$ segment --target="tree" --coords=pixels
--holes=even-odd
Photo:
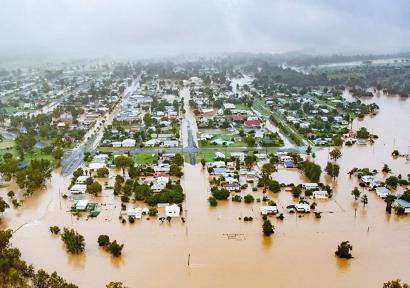
[[[6,209],[10,208],[9,204],[6,202],[4,200],[1,196],[0,199],[0,213],[3,213]]]
[[[274,234],[274,227],[270,220],[266,219],[266,221],[265,219],[262,225],[263,234],[268,237],[268,236],[272,236],[270,235]]]
[[[209,205],[214,207],[217,206],[218,203],[215,197],[211,196],[208,198]]]
[[[336,161],[340,158],[342,157],[342,153],[341,153],[340,149],[336,148],[334,149],[333,150],[329,152],[329,155],[332,160]]]
[[[114,241],[110,243],[107,247],[107,249],[114,257],[118,257],[121,256],[123,247],[124,247],[124,244],[119,245],[115,239]]]
[[[269,175],[276,171],[276,169],[274,165],[270,163],[267,163],[262,166],[262,173],[268,175]]]
[[[118,168],[123,170],[123,174],[125,174],[125,169],[128,168],[134,164],[133,159],[127,156],[121,155],[114,159],[114,163],[116,166]]]
[[[110,243],[110,239],[108,235],[100,235],[97,240],[98,243],[100,247],[105,247]]]
[[[96,181],[95,180],[92,184],[88,185],[87,186],[87,193],[89,193],[95,196],[99,196],[97,195],[102,191],[102,187],[100,183]]]
[[[348,242],[350,241],[342,241],[338,246],[337,250],[335,251],[335,255],[340,258],[349,259],[353,258],[353,257],[350,252],[351,250],[352,252],[352,245]]]
[[[244,196],[244,202],[246,203],[250,203],[254,202],[254,197],[250,194],[248,194]]]
[[[127,286],[126,286],[121,282],[111,282],[105,286],[107,287],[105,288],[127,288]]]
[[[392,205],[394,202],[396,198],[396,196],[390,194],[386,196],[384,200],[386,203],[386,212],[390,214],[391,214],[392,209]]]
[[[326,173],[333,178],[335,178],[339,176],[340,167],[339,165],[334,163],[328,162],[326,167],[325,168]]]
[[[84,237],[73,229],[64,228],[61,238],[65,245],[68,252],[74,254],[79,254],[83,252],[85,248],[85,246]]]
[[[391,171],[391,170],[387,164],[384,164],[383,169],[382,167],[382,172],[385,173],[390,173]]]
[[[400,183],[400,179],[398,177],[394,176],[392,176],[388,177],[385,181],[385,184],[393,188],[396,188],[399,183]]]
[[[205,159],[201,159],[201,161],[200,161],[203,168],[205,167],[206,163]]]
[[[50,228],[49,228],[51,233],[55,235],[59,234],[60,232],[60,228],[57,226],[50,226]]]
[[[143,119],[145,126],[149,127],[150,126],[152,125],[153,121],[152,117],[150,113],[146,113],[143,118]]]
[[[108,168],[104,167],[100,167],[102,168],[98,168],[96,171],[97,177],[101,178],[106,177],[109,175],[109,172]]]
[[[52,156],[57,160],[61,160],[62,156],[63,158],[64,153],[63,149],[60,147],[58,147],[54,149],[52,153]]]
[[[172,162],[179,166],[182,166],[184,162],[184,160],[183,156],[179,153],[178,152],[172,160]]]
[[[396,280],[389,281],[383,284],[383,288],[410,288],[410,285],[406,283],[402,283],[401,280],[398,279]]]
[[[256,157],[253,155],[246,155],[244,159],[245,164],[248,169],[252,168],[253,165],[256,160]]]
[[[16,140],[15,138],[16,149],[19,153],[22,159],[23,157],[24,159],[24,154],[32,150],[35,144],[36,144],[36,141],[35,136],[29,133],[24,133],[26,134],[20,133],[22,134],[17,135]]]
[[[150,216],[157,216],[158,212],[158,209],[155,207],[149,207],[148,214]]]
[[[310,181],[315,182],[319,182],[321,173],[321,168],[319,165],[309,161],[303,161],[305,162],[301,163],[301,167],[306,177],[310,179]]]
[[[361,199],[361,201],[363,205],[364,208],[368,203],[368,198],[366,194],[364,194]]]
[[[360,190],[356,187],[352,190],[351,194],[354,196],[355,200],[358,200],[361,194]]]
[[[368,131],[365,127],[361,127],[357,132],[357,138],[362,139],[368,139],[370,137],[370,133]]]

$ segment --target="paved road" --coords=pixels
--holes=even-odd
[[[123,100],[130,96],[139,86],[139,81],[141,74],[140,74],[135,82],[131,86],[127,88],[123,95],[121,99],[116,105],[111,113],[105,115],[96,121],[94,127],[89,130],[84,137],[86,140],[77,147],[70,153],[67,153],[66,157],[61,161],[62,171],[62,176],[67,176],[74,172],[82,163],[84,158],[84,154],[86,151],[91,152],[95,152],[103,136],[104,126],[109,125],[118,113],[120,109],[118,109],[121,104]]]

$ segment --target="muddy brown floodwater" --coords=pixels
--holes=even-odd
[[[342,149],[343,157],[337,161],[341,166],[340,176],[335,182],[322,175],[322,180],[335,188],[333,199],[325,201],[318,201],[318,210],[323,212],[321,219],[315,219],[313,214],[299,218],[295,215],[285,213],[285,221],[271,218],[277,232],[270,238],[263,237],[259,212],[260,203],[251,204],[227,202],[210,209],[206,199],[209,195],[207,175],[200,165],[192,166],[186,163],[182,182],[186,195],[185,210],[187,221],[184,225],[180,220],[173,220],[162,224],[155,218],[138,220],[135,224],[121,224],[118,219],[120,209],[118,201],[114,200],[110,190],[104,190],[102,196],[92,200],[106,204],[105,209],[97,219],[74,218],[67,211],[72,202],[59,198],[59,190],[64,193],[70,180],[55,173],[47,189],[26,200],[20,210],[8,209],[4,215],[3,226],[17,230],[13,237],[13,244],[20,249],[25,260],[49,271],[56,271],[64,277],[82,287],[102,287],[110,281],[122,281],[130,287],[251,287],[381,287],[384,281],[399,278],[410,283],[410,270],[408,264],[410,252],[410,216],[386,215],[385,203],[372,192],[368,190],[369,203],[365,208],[354,200],[350,193],[358,183],[354,177],[350,178],[346,173],[354,167],[368,167],[380,171],[384,163],[388,164],[395,174],[410,174],[410,164],[403,158],[393,159],[390,154],[394,148],[406,154],[410,140],[410,101],[396,96],[384,96],[379,94],[369,101],[378,103],[381,108],[379,114],[354,123],[355,128],[365,126],[380,137],[374,145],[346,147]],[[60,239],[49,234],[50,225],[72,227],[85,236],[87,249],[83,255],[71,256],[67,254]],[[99,234],[108,234],[113,239],[125,244],[122,257],[115,260],[98,247],[96,240]],[[349,240],[353,246],[354,259],[346,261],[336,259],[333,252],[342,240]],[[280,170],[272,175],[282,183],[300,183],[306,180],[295,170]],[[281,210],[293,201],[289,192],[268,195],[277,201]],[[324,166],[328,160],[328,149],[317,151],[315,161]],[[237,219],[244,216],[254,216],[254,222],[248,223]],[[7,189],[1,189],[1,196],[5,196]],[[260,197],[262,192],[255,192]]]

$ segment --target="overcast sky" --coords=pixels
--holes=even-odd
[[[70,57],[92,56],[137,57],[148,57],[189,53],[248,52],[282,52],[299,51],[307,53],[341,53],[345,54],[362,53],[385,53],[410,51],[410,18],[407,14],[410,10],[410,1],[406,0],[0,0],[0,57],[28,57],[39,56]]]

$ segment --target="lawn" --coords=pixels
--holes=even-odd
[[[57,166],[57,160],[52,157],[54,156],[42,153],[40,149],[33,149],[33,151],[25,155],[25,159],[28,163],[31,160],[36,159],[40,159],[49,160],[52,164],[53,168]],[[18,154],[15,148],[14,147],[12,148],[4,149],[0,149],[0,157],[1,157],[6,153],[11,153],[13,156],[18,157]]]
[[[15,143],[14,141],[10,140],[5,140],[5,139],[2,141],[0,141],[0,150],[6,149],[14,147]]]
[[[136,164],[144,165],[149,164],[151,164],[158,160],[158,154],[154,153],[142,153],[134,156],[134,160]]]

